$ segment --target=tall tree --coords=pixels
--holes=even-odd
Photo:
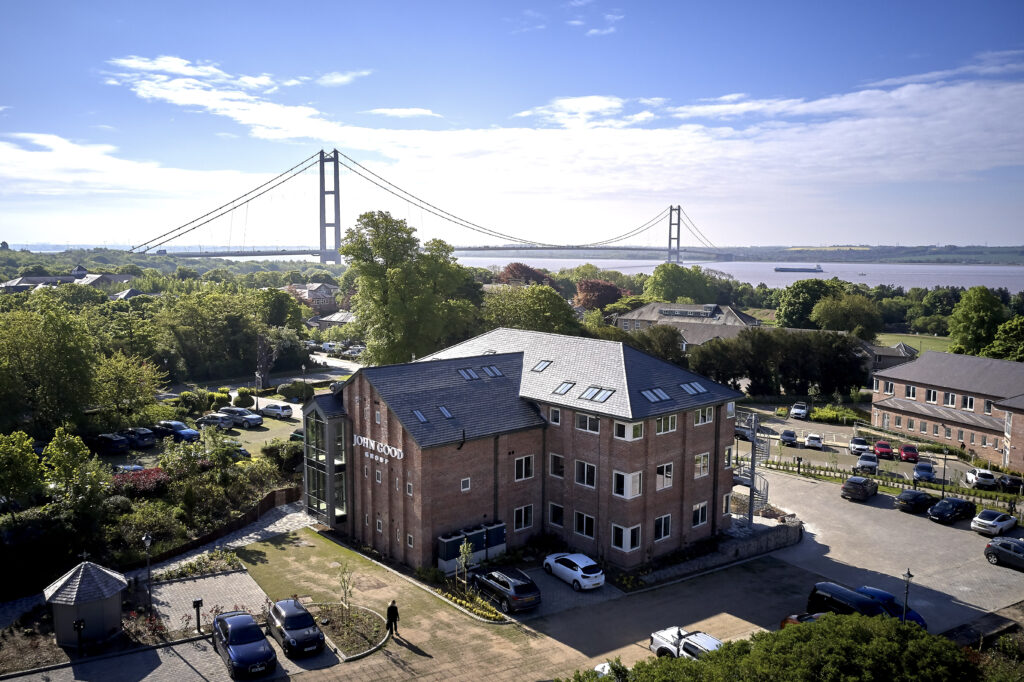
[[[715,291],[711,285],[710,278],[699,266],[683,267],[673,263],[662,263],[655,268],[651,276],[644,284],[644,297],[649,300],[677,301],[681,299],[688,299],[698,303],[712,303]]]
[[[883,327],[882,317],[876,304],[864,295],[856,294],[845,294],[841,296],[823,298],[812,309],[810,318],[820,329],[838,331],[848,331],[866,341],[872,341]]]
[[[954,308],[949,320],[949,332],[954,344],[951,350],[958,353],[977,354],[992,342],[999,326],[1005,319],[1005,310],[1001,302],[987,287],[977,286],[968,290]]]
[[[996,358],[1020,362],[1024,362],[1024,316],[1017,316],[999,325],[993,341],[982,350],[981,355],[992,358]]]
[[[166,381],[166,373],[150,361],[134,356],[128,356],[119,351],[111,355],[100,359],[96,369],[93,394],[95,403],[106,410],[107,423],[115,429],[136,424],[140,416],[144,414],[149,407],[156,404],[156,395],[162,388]]]
[[[622,294],[619,288],[613,283],[605,280],[583,279],[576,282],[577,292],[573,303],[588,310],[600,309],[619,300]]]
[[[579,326],[572,308],[551,286],[533,285],[527,287],[509,287],[486,295],[483,310],[484,323],[489,328],[506,327],[564,334],[578,334]]]
[[[64,427],[58,427],[51,441],[44,449],[42,464],[45,478],[56,500],[63,505],[81,511],[95,509],[104,495],[111,476],[105,465],[92,455],[80,438],[67,432]]]
[[[31,438],[23,432],[18,431],[8,435],[0,435],[0,496],[8,506],[8,509],[13,519],[15,507],[14,502],[23,502],[28,499],[40,488],[42,480],[38,459],[33,450]]]
[[[777,326],[810,329],[816,327],[810,317],[815,305],[824,298],[832,296],[841,296],[843,292],[842,282],[835,278],[829,280],[813,279],[799,280],[782,291],[778,298],[779,303],[776,315]]]

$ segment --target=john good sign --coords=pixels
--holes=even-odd
[[[388,457],[394,458],[399,460],[404,458],[404,454],[402,450],[386,444],[374,440],[364,436],[353,435],[353,444],[358,447],[366,448],[372,451]]]

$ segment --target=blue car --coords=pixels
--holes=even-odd
[[[869,597],[881,604],[886,613],[893,617],[903,620],[903,611],[904,605],[892,594],[882,590],[867,586],[863,586],[856,589],[856,592]],[[921,615],[913,609],[908,607],[906,611],[906,622],[912,622],[920,625],[923,629],[927,630],[927,624]]]
[[[200,438],[200,434],[197,430],[190,428],[184,423],[180,421],[159,421],[152,429],[153,433],[160,436],[161,438],[171,436],[175,442],[185,441],[188,442],[197,442]]]
[[[243,675],[255,675],[268,674],[274,671],[277,665],[276,654],[263,632],[251,614],[240,611],[233,611],[216,615],[213,624],[213,647],[221,656],[228,668],[229,676],[233,679]]]

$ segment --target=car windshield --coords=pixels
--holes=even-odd
[[[539,590],[534,583],[517,583],[512,585],[512,592],[516,595],[526,595],[535,593]]]
[[[860,458],[863,461],[876,461],[876,459],[875,455],[871,454],[862,454]]]
[[[851,441],[852,444],[861,445],[866,445],[866,443],[865,439],[857,437],[854,437]]]
[[[781,433],[783,437],[794,437],[796,436],[795,431],[791,430],[785,430]]]
[[[883,448],[890,448],[890,444],[888,442],[884,441],[880,441],[876,443],[876,447]]]
[[[910,445],[905,445],[904,447],[903,445],[903,450],[908,453],[915,453],[916,455],[917,451],[916,446]]]
[[[937,503],[934,507],[934,511],[940,512],[951,511],[955,506],[953,502],[949,500],[944,499]]]
[[[924,471],[931,471],[933,467],[931,463],[921,463],[916,466],[917,470]]]
[[[989,479],[994,478],[993,474],[986,472],[979,472],[977,475],[978,478],[987,478]]]
[[[313,617],[307,611],[289,616],[284,621],[284,627],[289,630],[310,628],[316,626]]]
[[[167,426],[174,430],[183,430],[188,428],[184,423],[177,421],[173,421],[171,422],[167,422]]]
[[[600,567],[596,563],[592,563],[588,565],[581,566],[581,572],[585,575],[597,575],[602,572]]]
[[[244,625],[232,627],[229,633],[229,644],[246,644],[256,642],[263,638],[262,632],[258,626],[254,624],[248,624]]]
[[[794,404],[793,408],[796,409],[806,409],[806,404],[801,402],[799,402]]]

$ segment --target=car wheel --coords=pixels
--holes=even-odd
[[[510,604],[507,598],[502,600],[500,606],[502,611],[507,615],[510,611]]]
[[[247,430],[250,428],[250,424],[247,422],[243,422],[242,427]]]
[[[577,592],[581,590],[581,585],[578,580],[574,580],[572,584],[573,589]]]
[[[672,655],[670,651],[667,649],[663,648],[659,648],[657,652],[657,657],[662,658],[660,657],[665,657],[670,656]]]
[[[986,558],[990,564],[995,565],[999,564],[999,556],[993,553],[988,553],[990,554],[986,554]]]
[[[550,575],[552,574],[552,567],[551,565],[546,563],[543,567],[546,573]]]

